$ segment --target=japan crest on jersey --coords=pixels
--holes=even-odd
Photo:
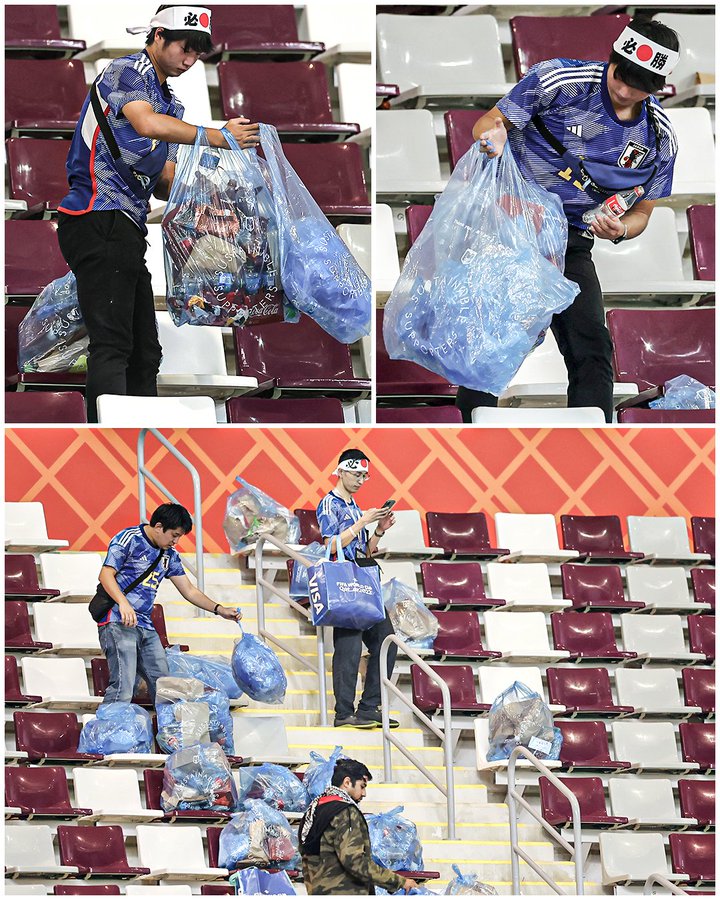
[[[638,168],[646,158],[650,149],[634,141],[628,141],[623,151],[618,160],[618,166],[622,168],[629,169]]]

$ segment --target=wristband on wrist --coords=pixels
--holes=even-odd
[[[384,536],[385,532],[381,530],[377,529],[375,530],[374,536],[379,538],[383,536]]]
[[[220,603],[216,603],[213,612],[213,614],[215,615],[219,614],[217,613],[218,607],[222,606],[221,605]]]

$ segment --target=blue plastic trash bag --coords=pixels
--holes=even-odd
[[[227,694],[207,686],[197,679],[171,676],[163,676],[157,680],[156,691],[157,735],[158,746],[164,751],[170,753],[202,743],[216,742],[227,754],[234,754],[232,723]]]
[[[286,543],[298,543],[300,528],[298,517],[258,488],[250,484],[241,477],[235,478],[241,486],[228,497],[223,528],[232,553],[242,552],[262,535],[269,534]]]
[[[310,802],[305,784],[295,774],[285,767],[264,762],[261,766],[247,770],[241,770],[241,781],[240,800],[251,799],[258,799],[283,812],[305,812]]]
[[[238,699],[242,694],[233,677],[229,658],[222,656],[212,658],[181,651],[178,646],[167,647],[166,654],[171,676],[190,678],[195,678],[207,685],[223,692],[231,699]]]
[[[242,869],[232,874],[229,879],[230,883],[234,886],[236,895],[297,895],[285,871],[271,872],[253,867],[246,869]]]
[[[241,805],[240,810],[221,831],[219,842],[219,866],[223,868],[234,869],[241,863],[248,862],[259,865],[286,869],[299,868],[300,862],[297,846],[297,838],[282,813],[260,800],[246,800]]]
[[[272,194],[278,229],[278,256],[276,261],[283,290],[293,305],[309,316],[328,333],[342,343],[350,344],[370,333],[371,311],[371,292],[370,281],[308,191],[285,157],[276,129],[271,126],[260,124],[261,144],[272,179]]]
[[[425,605],[421,596],[417,591],[396,578],[393,578],[383,584],[383,601],[396,634],[410,646],[419,649],[432,649],[434,641],[439,629],[438,620]]]
[[[424,867],[421,844],[418,837],[416,825],[400,815],[405,807],[399,806],[387,812],[368,816],[367,821],[370,838],[372,859],[379,865],[392,870],[422,871]]]
[[[296,599],[308,598],[308,568],[295,560],[292,567],[292,576],[290,580],[289,591],[289,597]],[[318,542],[313,542],[299,551],[301,555],[313,563],[318,562],[325,558],[326,552],[326,547]]]
[[[235,644],[231,662],[233,675],[238,685],[251,699],[268,704],[278,704],[283,702],[287,687],[287,679],[277,655],[271,648],[251,633],[246,632],[240,627],[242,637]]]
[[[474,145],[458,162],[425,227],[409,251],[399,279],[385,307],[383,334],[390,358],[410,360],[456,384],[498,395],[504,390],[555,314],[569,307],[580,289],[562,275],[567,237],[567,223],[559,198],[538,186],[523,180],[507,144],[501,157],[490,160]]]
[[[433,891],[422,885],[418,885],[418,888],[412,888],[409,892],[405,892],[402,888],[397,891],[393,892],[393,895],[432,895],[437,896],[437,892]],[[376,886],[375,889],[375,894],[389,895],[389,892],[383,888]]]
[[[307,790],[310,802],[325,792],[331,785],[331,780],[337,761],[345,756],[342,746],[337,745],[327,760],[315,751],[310,751],[311,762],[304,775],[304,784]]]
[[[96,716],[88,721],[83,727],[79,740],[78,752],[107,755],[118,753],[151,753],[153,746],[153,738],[152,721],[149,713],[138,705],[125,702],[102,703],[97,709]]]
[[[63,372],[82,373],[87,371],[88,335],[78,302],[75,276],[72,272],[53,281],[43,289],[20,324],[18,332],[18,371],[22,373],[40,373]]]
[[[240,326],[248,322],[283,321],[283,301],[269,247],[269,232],[276,231],[266,166],[254,149],[241,150],[230,135],[224,133],[233,150],[210,147],[204,128],[199,128],[194,145],[180,145],[175,175],[162,224],[168,308],[175,324]]]
[[[680,375],[665,382],[664,389],[664,396],[650,402],[649,407],[655,409],[677,410],[690,409],[715,409],[715,391],[690,376]]]
[[[475,872],[471,873],[463,874],[457,865],[453,865],[452,869],[455,873],[456,877],[448,883],[445,891],[445,895],[496,895],[497,891],[491,885],[481,882]]]
[[[521,745],[528,748],[538,759],[559,759],[562,737],[560,730],[554,727],[552,714],[541,696],[522,683],[516,681],[494,699],[489,715],[489,747],[486,755],[488,761],[508,759],[515,747]]]
[[[169,756],[164,769],[163,786],[160,803],[165,812],[172,812],[178,810],[207,810],[219,812],[229,812],[235,809],[238,803],[236,786],[225,754],[219,744],[200,744],[175,752]]]

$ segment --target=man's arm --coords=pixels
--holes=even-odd
[[[157,199],[165,201],[169,200],[169,195],[175,175],[176,163],[173,161],[168,161],[165,164],[154,189],[153,194]]]
[[[620,217],[610,215],[595,218],[589,229],[594,236],[601,239],[613,240],[624,235],[627,225],[627,239],[632,239],[643,233],[647,226],[656,202],[652,200],[640,200],[630,210]]]
[[[109,566],[103,565],[100,572],[99,581],[101,585],[112,599],[117,603],[121,618],[122,624],[129,627],[133,627],[137,625],[137,619],[135,611],[130,603],[119,587],[116,578],[116,570]]]
[[[189,602],[195,606],[209,612],[214,613],[217,603],[211,599],[196,587],[192,583],[186,575],[170,576],[170,580],[182,596]],[[242,612],[233,608],[219,606],[216,613],[223,618],[238,621],[242,618]]]
[[[134,100],[122,106],[122,112],[138,134],[148,138],[172,143],[189,144],[195,143],[198,127],[171,116],[155,112],[149,102],[142,100]],[[246,118],[235,118],[228,121],[225,126],[243,149],[256,146],[259,142],[259,124],[250,124]],[[228,149],[228,145],[221,131],[215,128],[205,128],[206,134],[211,146]]]
[[[350,808],[336,815],[323,835],[333,847],[340,863],[347,873],[360,884],[367,885],[371,883],[382,887],[391,892],[404,888],[407,880],[388,869],[376,864],[371,857],[367,829],[356,817],[362,816],[360,810]]]

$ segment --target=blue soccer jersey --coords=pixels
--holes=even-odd
[[[608,63],[563,59],[553,59],[536,64],[507,95],[498,102],[497,107],[515,127],[508,131],[508,141],[523,176],[559,196],[570,224],[581,229],[589,227],[582,221],[582,213],[597,206],[599,201],[584,191],[556,151],[552,148],[530,120],[537,113],[551,133],[577,158],[627,169],[657,165],[657,173],[646,187],[644,199],[652,200],[671,195],[674,163],[677,151],[677,140],[666,114],[654,96],[643,102],[641,114],[632,121],[619,121],[607,90]],[[648,103],[659,133],[659,151],[654,131],[648,117]]]
[[[116,578],[118,585],[122,591],[140,576],[158,556],[160,549],[150,543],[144,532],[142,524],[124,530],[113,537],[110,543],[105,560],[103,564],[116,570]],[[136,613],[138,626],[147,629],[152,629],[151,614],[159,584],[164,578],[186,575],[177,550],[168,547],[154,568],[139,585],[126,596]],[[121,622],[121,617],[117,605],[113,605],[106,617],[97,624],[101,626],[113,622]]]
[[[184,111],[167,84],[161,85],[148,53],[144,51],[111,61],[97,85],[100,101],[124,162],[142,177],[148,200],[166,163],[177,159],[177,145],[144,137],[138,134],[122,113],[123,107],[132,101],[144,101],[150,104],[155,112],[181,119]],[[122,210],[146,233],[147,200],[136,196],[118,171],[99,126],[88,95],[85,101],[70,147],[66,168],[70,191],[57,208],[64,213],[77,216],[91,211]]]
[[[331,491],[323,499],[317,507],[317,517],[319,526],[323,539],[338,535],[343,531],[355,525],[362,516],[362,512],[356,503],[354,499],[346,500]],[[343,547],[343,552],[346,556],[354,558],[359,549],[362,553],[367,553],[368,534],[366,529],[362,527],[358,536],[353,538],[347,546]],[[336,545],[336,541],[333,545],[333,551]]]

